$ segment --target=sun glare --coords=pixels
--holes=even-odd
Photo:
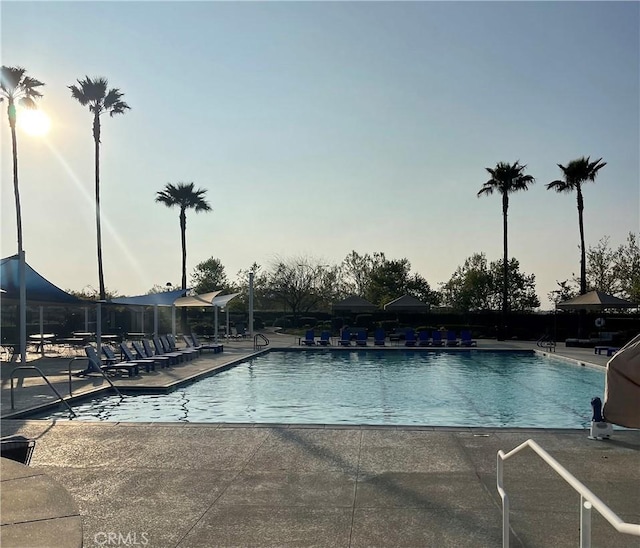
[[[18,113],[17,122],[21,129],[30,135],[37,136],[45,135],[49,131],[51,124],[49,117],[42,110],[28,109],[24,109]]]

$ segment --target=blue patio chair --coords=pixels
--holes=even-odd
[[[374,332],[374,346],[385,346],[386,334],[384,329],[379,327]]]
[[[318,344],[322,346],[327,346],[331,345],[330,339],[331,333],[328,331],[322,331],[319,339]]]
[[[349,329],[345,328],[346,329],[342,329],[341,336],[339,343],[340,346],[351,346],[351,333]]]
[[[472,337],[471,332],[468,330],[462,330],[461,332],[460,341],[460,345],[463,346],[468,347],[473,346],[477,346],[477,341],[473,340]]]
[[[432,338],[431,342],[432,346],[442,346],[443,344],[442,338],[442,334],[440,331],[436,330],[432,332]]]
[[[430,345],[430,335],[429,331],[423,330],[422,330],[418,332],[418,346],[424,347]]]
[[[416,340],[415,331],[411,328],[407,328],[405,334],[405,346],[410,347],[414,347],[416,344]]]
[[[449,330],[448,332],[447,330],[447,335],[446,346],[458,346],[459,342],[456,334],[455,331],[453,331]]]
[[[356,339],[356,345],[359,346],[367,346],[367,341],[368,335],[366,330],[362,329],[357,332]]]
[[[301,344],[308,346],[315,345],[315,336],[314,331],[315,330],[311,329],[306,331],[305,338],[301,340]]]

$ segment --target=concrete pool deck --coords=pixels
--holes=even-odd
[[[492,547],[501,545],[501,509],[496,487],[496,454],[499,449],[510,450],[529,438],[535,440],[627,522],[640,523],[640,431],[616,430],[611,441],[590,441],[586,431],[562,430],[304,425],[275,425],[52,422],[6,418],[7,382],[3,363],[2,396],[2,435],[19,434],[38,440],[30,468],[53,479],[73,497],[82,518],[83,546],[136,545],[153,547],[286,546]],[[533,453],[527,449],[505,464],[505,486],[511,498],[511,546],[550,547],[577,546],[579,537],[579,496]],[[222,355],[206,355],[190,364],[142,376],[160,386],[219,367],[254,352],[251,340],[228,343]],[[593,547],[640,547],[640,538],[620,535],[593,511]],[[45,385],[26,378],[16,395],[16,403],[25,409],[43,400]],[[63,546],[62,539],[32,539],[32,545],[12,537],[13,523],[6,523],[3,513],[0,541],[1,546]],[[593,354],[593,349],[557,347],[558,357],[603,366],[609,358]],[[532,349],[536,343],[479,341],[480,348]],[[42,360],[43,370],[49,366],[60,388],[65,386],[67,361],[46,366]],[[269,335],[273,349],[298,346],[297,337]],[[73,392],[100,390],[99,380],[74,379]],[[120,379],[117,384],[140,383],[140,379]],[[13,503],[3,497],[3,508]]]

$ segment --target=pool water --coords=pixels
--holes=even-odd
[[[604,395],[604,371],[588,367],[582,367],[528,352],[459,351],[455,352],[409,352],[363,351],[339,352],[310,350],[306,351],[273,351],[166,394],[125,396],[124,401],[115,396],[107,396],[73,406],[80,420],[163,422],[302,423],[357,425],[402,425],[569,428],[585,428],[589,426],[592,412],[590,402],[593,397]],[[68,414],[62,410],[46,418],[68,419]]]

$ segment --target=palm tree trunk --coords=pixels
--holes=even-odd
[[[19,189],[18,166],[18,158],[16,128],[16,116],[15,105],[11,100],[8,107],[8,112],[12,142],[13,180],[16,212],[18,255],[19,301],[19,312],[18,316],[19,330],[20,361],[21,365],[26,365],[26,287],[25,282],[26,268],[23,244],[21,209]]]
[[[99,288],[100,300],[106,300],[106,293],[104,279],[102,254],[101,235],[100,193],[100,153],[100,124],[97,112],[94,116],[93,130],[95,146],[95,194],[96,216],[97,246]]]
[[[577,185],[577,192],[578,213],[579,221],[580,243],[581,254],[580,271],[580,294],[582,295],[586,293],[586,257],[583,220],[583,208],[584,210],[583,198],[580,185]],[[579,310],[578,315],[578,337],[582,338],[584,334],[584,326],[586,323],[586,310]]]
[[[182,289],[186,291],[187,287],[186,260],[187,255],[186,244],[186,213],[184,207],[180,213],[181,242],[182,246]],[[185,307],[182,307],[181,314],[181,325],[183,334],[188,332],[187,319],[187,311]]]
[[[577,188],[577,195],[580,241],[581,256],[580,271],[580,293],[581,295],[586,293],[586,258],[585,243],[583,219],[583,208],[584,210],[583,198],[580,185]]]
[[[508,279],[508,194],[504,193],[503,196],[503,284],[502,307],[502,334],[506,339],[507,333],[508,296],[508,288],[509,284]]]

